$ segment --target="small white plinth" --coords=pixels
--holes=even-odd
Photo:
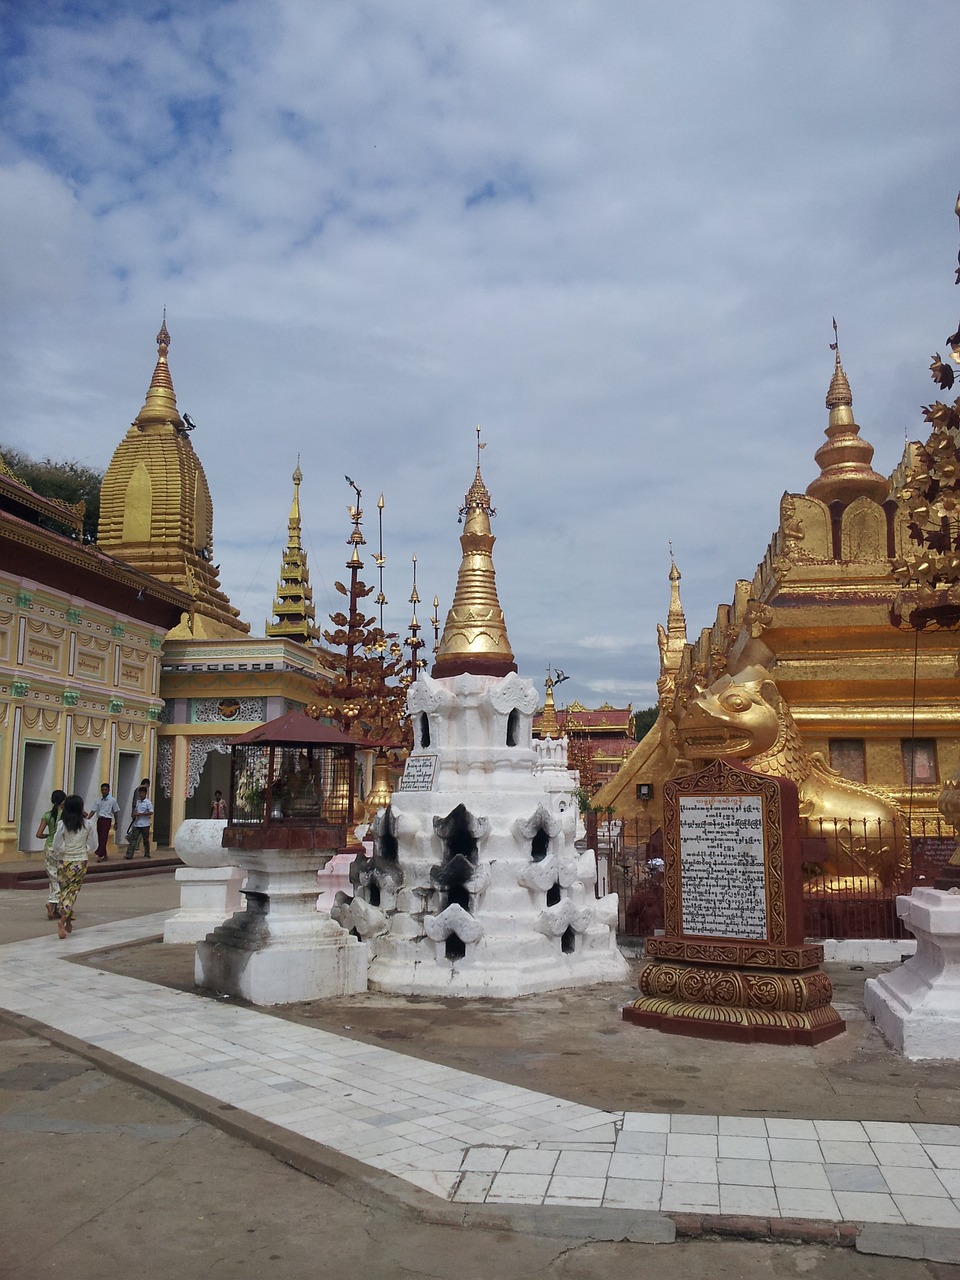
[[[916,954],[897,968],[865,982],[865,1007],[887,1040],[909,1059],[960,1059],[960,893],[918,887],[910,895],[897,897],[897,913],[918,940]]]
[[[357,993],[367,990],[367,947],[329,918],[316,911],[316,875],[320,858],[317,853],[288,850],[234,850],[248,876],[243,892],[247,905],[196,945],[195,977],[198,986],[260,1005],[273,1005]]]
[[[242,908],[241,889],[245,876],[243,869],[237,866],[227,866],[196,868],[188,866],[176,869],[175,878],[180,886],[180,909],[165,922],[163,940],[167,944],[197,943]]]
[[[176,879],[180,885],[180,910],[165,923],[163,941],[170,944],[196,943],[241,908],[240,890],[245,874],[237,865],[226,865],[229,857],[222,846],[222,836],[227,821],[218,819],[188,819],[178,829],[174,838],[174,847],[178,856],[186,865],[176,871]]]

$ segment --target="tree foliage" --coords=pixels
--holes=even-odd
[[[8,466],[16,476],[41,496],[73,505],[83,502],[86,506],[83,521],[83,540],[88,543],[96,541],[99,518],[100,494],[104,473],[75,460],[56,460],[49,457],[37,460],[19,450],[0,445],[0,452]]]
[[[636,711],[633,716],[634,730],[634,737],[638,742],[643,740],[647,733],[656,721],[658,713],[658,709],[655,705],[646,709]]]

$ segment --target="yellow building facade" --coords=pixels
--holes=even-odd
[[[163,636],[190,602],[180,591],[81,543],[78,513],[36,495],[0,462],[0,860],[40,850],[43,842],[34,835],[54,789],[79,793],[92,806],[102,782],[109,782],[122,806],[129,806],[140,778],[154,776],[158,729],[163,707],[159,692]]]

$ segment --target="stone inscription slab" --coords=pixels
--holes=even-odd
[[[681,870],[682,927],[684,934],[761,940],[767,937],[766,885],[763,828],[763,803],[760,796],[726,795],[679,797],[679,846]]]
[[[406,762],[403,775],[399,784],[399,791],[432,791],[438,760],[437,755],[411,755]]]

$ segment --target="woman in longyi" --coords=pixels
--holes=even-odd
[[[93,823],[85,819],[83,798],[78,795],[69,795],[64,802],[52,846],[53,851],[58,861],[57,871],[58,889],[58,935],[62,940],[72,931],[74,916],[74,905],[87,870],[89,853],[96,847],[97,837]]]

